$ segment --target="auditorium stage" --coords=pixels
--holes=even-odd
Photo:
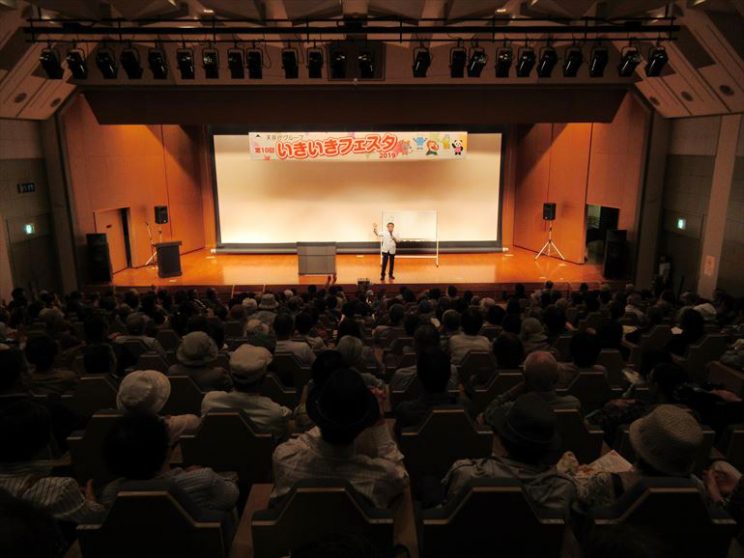
[[[566,283],[575,288],[582,282],[595,284],[602,281],[601,266],[592,264],[581,265],[547,257],[534,260],[535,253],[524,249],[515,248],[506,253],[441,254],[439,268],[432,259],[397,258],[395,269],[396,280],[387,284],[412,285],[445,285],[452,284],[465,288],[473,288],[496,284],[508,285],[518,282],[533,284],[551,280],[557,283]],[[155,266],[122,270],[114,275],[113,285],[121,287],[177,286],[222,286],[260,288],[264,286],[274,287],[325,283],[325,276],[297,276],[297,255],[212,254],[209,250],[198,250],[182,256],[182,276],[174,278],[158,278]],[[364,277],[376,284],[379,280],[380,257],[376,254],[359,255],[338,255],[337,260],[337,284],[352,285]]]

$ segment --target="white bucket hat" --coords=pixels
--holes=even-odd
[[[125,376],[119,387],[116,400],[118,409],[124,411],[136,411],[157,414],[163,407],[170,396],[171,386],[168,378],[163,373],[153,370],[145,370],[143,371],[134,371]]]

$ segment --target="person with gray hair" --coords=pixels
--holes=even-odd
[[[147,335],[146,330],[148,317],[144,314],[139,312],[131,312],[126,319],[126,324],[127,334],[117,336],[114,341],[116,344],[123,344],[131,340],[140,340],[147,348],[147,350],[156,351],[162,358],[167,359],[166,352],[160,343],[154,338]]]
[[[383,387],[384,383],[378,378],[369,372],[367,366],[364,354],[364,343],[358,338],[351,335],[345,335],[339,341],[336,347],[336,351],[340,354],[346,366],[351,369],[359,373],[367,386],[379,388]]]

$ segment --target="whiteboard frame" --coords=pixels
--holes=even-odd
[[[435,250],[433,255],[425,254],[398,254],[396,248],[396,258],[423,259],[434,259],[436,267],[439,267],[439,245],[438,210],[429,210],[434,213],[435,219],[435,234],[434,238],[400,238],[401,241],[435,242]],[[379,245],[380,261],[382,262],[383,255],[382,248],[382,234],[379,237]],[[391,211],[387,211],[383,210],[381,213],[380,223],[385,223],[385,213],[394,213]],[[403,211],[413,211],[411,210],[398,210],[398,212]]]

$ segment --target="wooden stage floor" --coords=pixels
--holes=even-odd
[[[515,248],[507,253],[440,254],[440,266],[436,267],[433,259],[397,258],[395,268],[396,284],[412,285],[416,284],[429,285],[439,284],[472,285],[522,283],[539,283],[549,280],[577,285],[582,282],[595,283],[603,281],[600,265],[591,264],[576,264],[549,257],[534,259],[535,253],[524,249]],[[122,270],[114,275],[113,284],[117,286],[139,287],[160,286],[279,286],[305,284],[324,284],[325,276],[298,276],[297,255],[213,254],[208,250],[199,250],[182,256],[182,276],[174,278],[158,278],[155,266]],[[344,255],[337,256],[337,282],[343,285],[356,284],[359,279],[365,278],[378,283],[380,259],[378,254]]]

